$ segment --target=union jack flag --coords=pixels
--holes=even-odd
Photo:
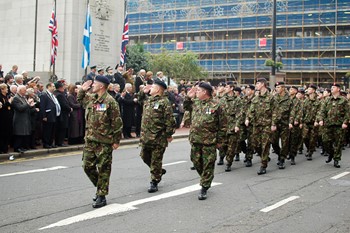
[[[54,5],[52,12],[49,25],[49,30],[51,33],[51,49],[50,53],[51,57],[50,66],[51,66],[56,63],[55,62],[57,56],[58,38],[57,23],[56,18],[56,14],[55,7]]]
[[[121,50],[120,61],[120,65],[123,66],[126,62],[126,45],[128,44],[129,40],[129,32],[128,15],[126,11],[124,23],[124,27],[122,37]]]

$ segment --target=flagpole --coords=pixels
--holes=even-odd
[[[127,0],[125,0],[124,3],[124,21],[125,21],[127,6]],[[123,68],[125,72],[126,70],[127,61],[126,58],[126,52],[125,54],[124,61],[125,59],[124,67]],[[124,27],[125,27],[124,23],[123,26]]]
[[[85,72],[85,78],[87,76],[87,66],[84,71]],[[87,0],[87,9],[89,7],[89,0]],[[91,51],[90,51],[90,57],[91,57]],[[91,40],[90,43],[91,43]],[[85,17],[86,18],[86,17]],[[86,19],[85,19],[86,20]],[[90,26],[91,26],[91,25]]]
[[[33,71],[37,70],[36,69],[36,51],[37,35],[37,26],[38,10],[38,0],[36,0],[35,7],[35,20],[34,37],[34,46],[33,63]]]
[[[56,7],[56,0],[54,0],[54,6],[55,10],[54,11],[56,24],[57,24],[57,20]],[[54,58],[55,60],[54,59],[53,69],[53,75],[55,75],[55,71],[56,57]],[[51,42],[52,44],[52,41]]]

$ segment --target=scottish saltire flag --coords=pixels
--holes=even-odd
[[[92,33],[91,19],[90,10],[89,4],[88,4],[86,17],[86,21],[84,29],[83,42],[84,49],[82,59],[82,68],[84,69],[88,68],[87,67],[90,63],[90,54],[91,48],[90,37]]]
[[[128,44],[129,40],[129,30],[128,19],[128,15],[126,11],[124,23],[124,27],[122,37],[121,50],[120,61],[120,65],[123,66],[126,62],[126,45]]]
[[[49,30],[51,33],[51,50],[50,52],[51,58],[50,64],[51,66],[56,63],[55,62],[57,56],[58,38],[57,23],[56,16],[56,12],[55,7],[54,5],[52,12],[49,25]]]

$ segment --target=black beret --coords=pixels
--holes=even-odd
[[[335,86],[340,88],[340,84],[336,83],[333,83],[332,86]]]
[[[90,69],[96,69],[96,65],[92,65],[94,66],[90,66]]]
[[[162,87],[163,89],[167,89],[167,85],[162,81],[158,78],[154,80],[154,84],[155,84]]]
[[[275,83],[275,87],[283,85],[285,85],[285,84],[282,80],[281,82],[277,82]]]
[[[249,85],[247,85],[246,88],[248,88],[252,90],[255,90],[255,86],[251,84]]]
[[[213,89],[211,85],[205,82],[200,82],[198,86],[207,90],[211,93],[210,94],[212,93]]]
[[[317,86],[313,84],[311,84],[310,83],[309,88],[314,88],[312,89],[317,90]]]
[[[97,81],[105,84],[108,85],[110,84],[110,82],[108,78],[102,75],[98,75],[97,77],[96,75],[95,81]]]
[[[234,91],[240,92],[241,94],[242,90],[240,87],[236,87],[235,86]]]
[[[231,81],[229,81],[225,84],[228,85],[231,87],[234,87],[235,86],[235,82]]]
[[[59,89],[57,88],[63,87],[63,83],[61,82],[55,82],[54,84],[56,89]]]
[[[149,79],[146,81],[147,85],[152,85],[153,84],[153,80],[151,79]]]
[[[302,88],[301,87],[298,91],[299,93],[304,94],[305,94],[305,90]]]
[[[225,86],[227,85],[225,84],[227,83],[221,82],[217,85],[220,86],[226,87]]]
[[[261,82],[266,84],[267,82],[268,81],[264,78],[259,78],[255,81],[257,82]]]
[[[289,88],[292,89],[294,89],[298,91],[298,87],[293,85]]]

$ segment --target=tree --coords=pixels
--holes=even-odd
[[[168,76],[173,79],[178,80],[182,79],[189,80],[198,80],[207,77],[207,72],[205,72],[203,68],[198,64],[198,55],[190,51],[186,51],[183,53],[177,52],[171,52],[163,48],[161,54],[151,54],[151,69],[154,73],[158,71],[163,71],[164,75]]]
[[[137,72],[142,69],[149,70],[150,53],[146,52],[142,44],[135,44],[137,45],[127,46],[126,57],[127,57],[126,64],[126,69],[132,68],[136,72]]]

